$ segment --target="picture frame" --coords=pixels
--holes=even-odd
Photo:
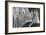
[[[22,33],[37,33],[37,32],[45,32],[45,3],[42,2],[27,2],[27,1],[5,1],[5,34],[22,34]],[[19,17],[18,18],[16,18],[16,13]],[[19,15],[17,14],[19,12],[20,14]],[[15,19],[17,19],[17,23]],[[28,16],[27,16],[27,13],[28,13]],[[24,15],[24,18],[23,18],[23,15]],[[15,17],[14,19],[13,17]],[[35,18],[37,18],[36,20]],[[32,25],[32,23],[34,24]],[[21,13],[21,12],[23,12]],[[26,13],[26,12],[28,12]],[[32,17],[32,16],[34,16]],[[29,19],[29,18],[31,18]],[[21,15],[21,16],[20,15]],[[29,16],[30,16],[30,17]],[[20,18],[19,18],[20,17]],[[22,18],[21,18],[22,17]],[[28,17],[28,18],[27,17]],[[34,17],[34,18],[33,17]],[[27,18],[27,19],[26,18]],[[33,19],[32,19],[33,18]],[[23,20],[24,19],[24,20]],[[27,19],[28,19],[28,20]],[[34,19],[34,20],[33,20]],[[21,24],[20,23],[21,23]],[[24,24],[25,23],[25,24]],[[31,24],[30,24],[31,23]],[[36,23],[36,24],[35,23]],[[38,23],[38,24],[37,23]]]

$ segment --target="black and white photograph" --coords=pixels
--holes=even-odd
[[[13,7],[13,28],[26,27],[40,27],[40,8],[33,8],[21,7]]]
[[[5,13],[5,18],[6,24],[5,25],[6,33],[15,33],[13,34],[18,33],[31,33],[40,32],[44,32],[45,30],[45,3],[35,2],[26,2],[22,1],[24,2],[20,1],[9,1],[11,2],[7,1],[5,5],[6,8],[4,9],[6,10]]]

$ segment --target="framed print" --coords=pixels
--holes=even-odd
[[[5,1],[5,33],[7,34],[11,34],[9,33],[13,34],[14,32],[14,34],[19,33],[30,33],[41,32],[45,32],[45,3],[39,2],[30,2],[18,1]]]

